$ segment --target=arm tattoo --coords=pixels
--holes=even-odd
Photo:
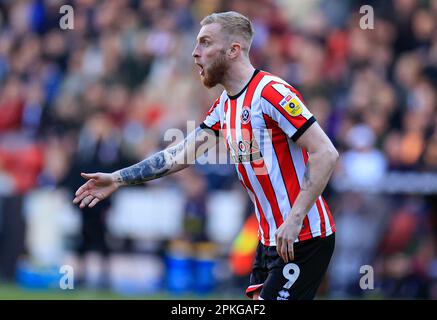
[[[183,151],[185,147],[185,141],[182,143],[178,144],[178,145],[167,150],[170,154],[173,158],[174,157],[179,153]]]
[[[127,168],[121,170],[120,174],[122,181],[129,185],[139,184],[149,180],[155,179],[163,176],[172,168],[172,163],[168,161],[165,156],[166,151],[162,151],[138,163]]]
[[[308,191],[312,184],[310,177],[310,163],[308,162],[304,175],[302,185],[301,190]]]

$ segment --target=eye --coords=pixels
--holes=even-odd
[[[205,47],[208,47],[210,45],[210,41],[206,40],[201,40],[200,43],[202,45]]]

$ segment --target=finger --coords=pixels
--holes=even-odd
[[[290,239],[288,242],[288,253],[289,261],[295,260],[294,259],[294,244]]]
[[[89,188],[91,184],[91,181],[94,181],[92,180],[90,180],[85,183],[79,188],[78,189],[75,194],[76,196],[80,194]]]
[[[90,194],[89,190],[85,190],[85,191],[78,195],[73,199],[73,203],[76,204],[83,200],[86,196],[90,195]]]
[[[277,250],[280,257],[284,260],[285,260],[284,249],[284,243],[282,237],[279,236],[277,239],[278,239],[277,246]]]
[[[81,173],[81,176],[86,179],[96,179],[98,176],[98,174],[96,173]]]
[[[87,190],[89,190],[95,187],[96,185],[96,180],[94,179],[90,179],[84,184],[76,191],[76,195],[78,195],[83,192]]]
[[[80,208],[84,208],[86,206],[92,201],[93,197],[94,196],[89,195],[83,199],[80,205]]]
[[[280,238],[276,235],[275,234],[276,242],[276,249],[279,255],[281,255],[281,242]]]
[[[283,241],[282,244],[282,257],[285,263],[288,263],[288,255],[287,248],[288,246],[286,241]]]
[[[101,199],[96,198],[95,197],[89,205],[90,208],[94,207],[100,200]]]

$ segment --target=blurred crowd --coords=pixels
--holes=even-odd
[[[254,66],[282,77],[301,92],[307,105],[341,153],[341,161],[326,192],[338,229],[337,246],[324,294],[328,296],[363,295],[359,287],[359,267],[366,264],[374,266],[377,291],[384,297],[437,298],[437,201],[431,196],[368,194],[364,192],[338,192],[335,186],[356,185],[369,190],[392,170],[423,172],[437,170],[437,1],[401,0],[376,1],[296,0],[111,0],[105,1],[11,0],[0,2],[0,196],[5,197],[22,196],[34,189],[63,187],[73,192],[82,182],[79,172],[92,171],[109,172],[138,161],[168,144],[162,137],[168,128],[187,130],[187,120],[194,120],[198,125],[221,89],[203,89],[191,55],[201,19],[211,12],[234,10],[251,17],[256,31],[250,56]],[[194,215],[187,217],[187,230],[196,240],[206,238],[201,230],[205,219],[205,194],[212,190],[233,188],[237,180],[232,166],[197,166],[189,172],[163,179],[162,183],[178,184],[187,195],[187,211]],[[91,243],[101,244],[106,232],[101,222],[109,200],[94,215],[84,212],[82,219],[91,219],[89,230],[82,230],[82,251]],[[74,29],[62,30],[59,25],[61,4],[70,4],[74,10]],[[373,29],[362,28],[361,5],[370,5],[375,15]],[[108,247],[96,248],[107,254]]]

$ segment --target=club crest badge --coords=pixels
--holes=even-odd
[[[245,105],[242,109],[241,116],[241,123],[244,124],[248,124],[250,122],[251,116],[250,108],[246,106]]]

